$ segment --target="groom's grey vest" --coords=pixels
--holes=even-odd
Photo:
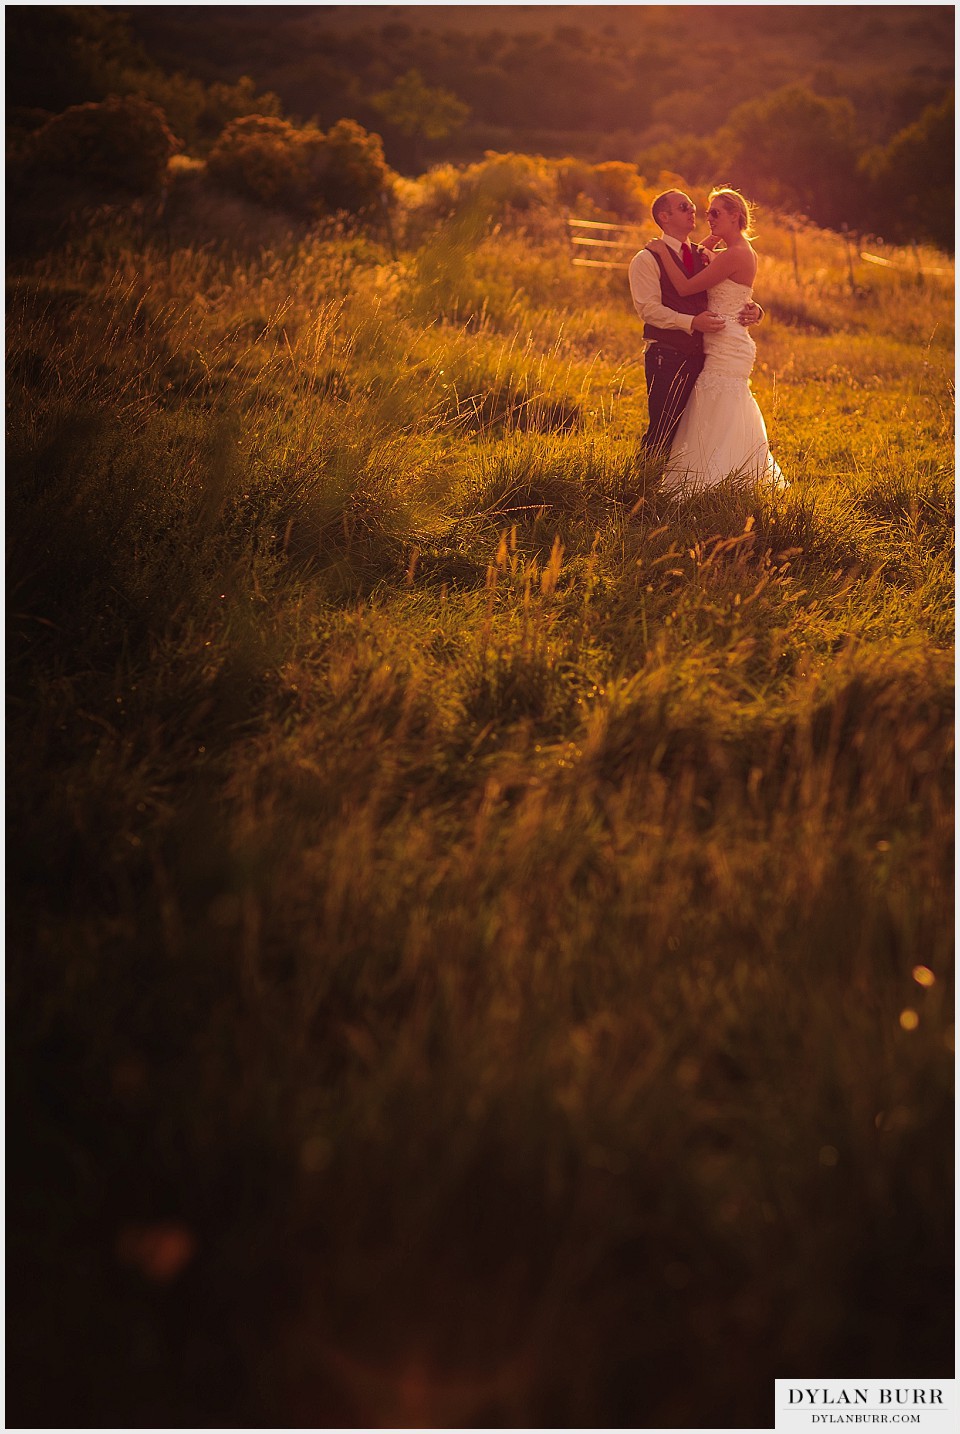
[[[674,264],[681,273],[685,273],[681,259],[669,250],[669,261],[659,255],[655,255],[661,274],[661,293],[664,306],[677,312],[694,315],[705,311],[708,303],[707,292],[701,292],[684,297],[679,294],[671,280],[670,268]],[[697,330],[687,334],[684,330],[659,328],[645,323],[643,331],[644,338],[693,355],[703,354],[703,337]],[[701,272],[705,266],[697,246],[691,246],[694,263],[693,274]]]

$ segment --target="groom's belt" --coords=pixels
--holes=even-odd
[[[704,353],[702,335],[696,331],[690,333],[677,329],[662,329],[646,323],[643,329],[644,340],[659,343],[685,354],[700,356]]]

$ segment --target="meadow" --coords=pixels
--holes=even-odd
[[[333,224],[259,246],[200,241],[121,216],[91,222],[43,254],[12,259],[8,279],[8,1416],[14,1425],[767,1427],[776,1376],[941,1376],[952,1372],[953,264],[935,251],[883,250],[888,266],[852,262],[839,236],[805,228],[795,275],[789,227],[761,213],[757,397],[790,488],[782,495],[731,486],[676,506],[639,459],[645,404],[640,332],[622,272],[574,267],[559,213],[489,225],[465,214],[402,234],[395,258],[383,240]]]

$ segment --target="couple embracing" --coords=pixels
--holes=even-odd
[[[715,486],[729,479],[766,482],[780,489],[787,485],[769,450],[764,420],[748,385],[757,349],[747,329],[763,316],[752,295],[758,260],[750,244],[750,206],[737,190],[722,188],[711,191],[707,215],[711,234],[701,245],[688,243],[696,222],[696,207],[685,193],[670,190],[654,199],[651,215],[663,234],[635,256],[628,269],[631,293],[648,341],[645,364],[650,422],[643,441],[647,458],[664,470],[664,488],[683,494]]]

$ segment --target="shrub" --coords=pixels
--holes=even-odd
[[[587,217],[605,217],[637,222],[647,218],[650,204],[657,188],[647,186],[636,165],[614,160],[593,165],[583,159],[568,157],[556,163],[558,199],[566,209],[581,211]]]
[[[123,187],[139,193],[159,188],[170,158],[180,147],[161,109],[149,101],[136,95],[73,106],[55,116],[35,134],[31,148],[31,171],[81,176],[85,179]]]
[[[390,186],[390,172],[386,163],[380,136],[366,131],[357,123],[348,119],[342,119],[328,131],[322,150],[318,177],[323,204],[330,211],[346,210],[351,213],[360,213],[370,208]]]
[[[646,175],[657,175],[668,169],[682,175],[686,184],[699,183],[706,187],[712,185],[717,175],[726,172],[727,158],[713,136],[678,133],[665,124],[656,127],[656,132],[648,132],[644,149],[637,156],[637,168]]]
[[[422,226],[447,219],[456,214],[461,194],[462,170],[449,162],[430,167],[429,171],[416,180],[399,176],[394,187],[403,216],[411,233],[419,233]]]
[[[564,203],[574,208],[581,197],[586,200],[598,211],[620,219],[639,220],[647,216],[647,195],[641,178],[635,166],[624,162],[612,161],[591,165],[578,160],[565,160],[558,168],[558,189]]]
[[[173,130],[193,154],[205,155],[229,121],[241,116],[256,115],[279,117],[282,113],[281,101],[273,92],[257,93],[253,80],[245,76],[234,84],[218,82],[208,86],[193,77],[180,73],[168,74],[158,69],[139,72],[132,70],[125,72],[120,88],[137,90],[162,108]]]
[[[248,115],[233,120],[226,125],[208,157],[208,173],[226,188],[246,198],[252,198],[269,207],[279,207],[305,214],[315,213],[317,205],[317,172],[323,140],[322,132],[312,127],[301,129],[277,117]]]
[[[487,151],[482,162],[471,165],[464,171],[462,189],[465,198],[476,201],[494,218],[509,212],[523,212],[555,202],[555,177],[550,163],[537,156]]]
[[[581,196],[587,193],[593,166],[587,161],[579,158],[567,157],[557,162],[557,192],[559,201],[565,208],[572,209],[576,208]]]
[[[271,207],[278,207],[309,217],[340,210],[358,214],[371,206],[390,181],[379,135],[369,134],[353,121],[341,119],[326,135],[314,126],[299,128],[280,118],[249,114],[228,123],[208,157],[208,169],[212,177],[232,191]]]
[[[487,151],[483,160],[463,168],[446,163],[433,167],[417,181],[399,181],[398,191],[405,218],[408,239],[421,234],[425,228],[458,215],[482,225],[486,222],[508,220],[511,215],[542,211],[553,206],[556,198],[556,180],[552,163],[536,156]]]

